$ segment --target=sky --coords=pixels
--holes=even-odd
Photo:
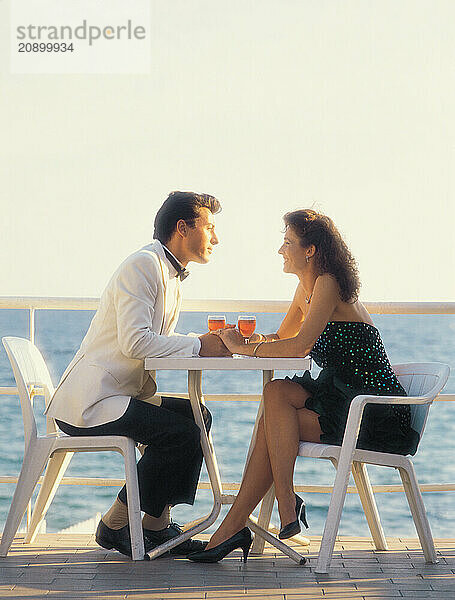
[[[220,242],[208,265],[192,265],[192,276],[184,282],[184,293],[187,298],[291,299],[298,280],[282,272],[282,259],[277,253],[283,238],[283,213],[308,206],[332,217],[357,259],[362,283],[361,299],[368,301],[454,301],[455,295],[455,66],[455,2],[438,0],[151,0],[151,68],[150,74],[12,75],[9,62],[10,2],[0,0],[0,201],[2,220],[0,296],[99,296],[113,271],[127,255],[151,241],[154,215],[171,190],[191,190],[216,195],[224,208],[216,219]]]

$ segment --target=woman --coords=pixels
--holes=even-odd
[[[306,524],[303,501],[293,492],[293,470],[300,440],[341,445],[351,400],[359,394],[406,395],[390,365],[379,334],[365,308],[358,299],[359,281],[355,261],[331,219],[312,210],[299,210],[284,215],[285,229],[284,243],[279,251],[284,260],[284,271],[298,275],[299,281],[293,301],[277,333],[268,335],[254,334],[247,345],[237,330],[227,329],[218,333],[231,353],[263,357],[303,357],[309,354],[322,369],[315,381],[307,371],[301,376],[272,381],[264,388],[264,414],[259,423],[255,444],[236,500],[204,551],[188,555],[191,560],[201,562],[216,562],[235,548],[243,548],[245,561],[251,544],[251,534],[245,524],[249,516],[274,482],[281,524],[280,538],[285,539],[300,532],[299,519]],[[410,426],[410,407],[405,405],[369,405],[365,410],[358,440],[359,448],[403,454],[415,453],[419,439]]]

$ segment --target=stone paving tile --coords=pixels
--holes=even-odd
[[[309,595],[307,596],[298,595],[292,594],[294,595],[287,595],[285,596],[285,600],[320,600],[320,596]]]
[[[153,570],[144,568],[141,563],[138,564],[130,562],[129,564],[119,563],[121,564],[103,563],[72,564],[62,567],[62,569],[75,571],[85,570],[86,572],[90,572],[110,574],[124,574],[126,575],[142,573],[153,573]],[[169,572],[167,568],[165,572]]]
[[[345,566],[353,566],[370,565],[379,564],[379,562],[376,557],[373,557],[368,559],[362,558],[358,558],[344,557],[341,559],[341,563]]]
[[[242,584],[241,580],[232,582],[226,582],[226,580],[207,580],[199,576],[197,577],[189,577],[180,579],[161,577],[137,580],[143,583],[141,584],[146,584],[150,587],[165,587],[178,589],[185,588],[189,586],[193,587],[207,585],[209,581],[211,581],[210,585],[218,585],[222,582],[229,586]],[[124,582],[134,581],[136,580],[124,579]]]
[[[0,568],[18,568],[23,567],[28,565],[28,561],[22,559],[14,558],[14,559],[10,556],[6,556],[8,557],[4,557],[0,558]]]
[[[251,564],[247,563],[243,568],[239,569],[239,572],[245,573],[258,576],[266,576],[278,572],[291,570],[285,565],[269,565],[265,568],[260,568],[263,566],[259,564],[261,563]],[[224,563],[217,563],[221,565]]]
[[[223,585],[217,585],[219,586],[208,588],[204,588],[205,592],[206,598],[211,598],[219,596],[219,595],[228,594],[234,598],[242,597],[245,600],[247,591],[245,587],[241,586],[233,586],[229,588]],[[268,597],[269,595],[273,595],[280,594],[282,591],[273,589],[274,590],[268,590],[268,593],[263,596]]]
[[[370,568],[366,567],[364,568],[353,568],[347,569],[349,579],[358,579],[356,578],[362,579],[377,578],[385,575],[383,569],[379,567],[375,568]]]
[[[59,571],[56,575],[59,579],[63,577],[77,578],[77,580],[91,580],[95,578],[95,573],[79,572],[63,572]]]
[[[414,583],[406,584],[402,583],[395,586],[402,591],[426,591],[428,596],[431,598],[431,593],[430,593],[433,588],[431,585],[427,584],[420,584]]]
[[[252,586],[259,585],[263,587],[267,586],[269,588],[276,588],[280,587],[280,581],[276,577],[270,578],[262,577],[262,578],[255,576],[244,576],[243,581],[246,586]]]
[[[228,593],[219,592],[217,596],[210,596],[210,600],[222,600],[220,599],[227,600],[245,600],[249,596],[241,595],[235,596]],[[278,594],[274,594],[265,596],[260,596],[260,598],[266,598],[266,600],[286,600],[284,594]]]
[[[165,600],[169,597],[163,595],[155,594],[145,593],[143,594],[137,594],[131,595],[129,594],[124,597],[128,599],[131,600]],[[193,600],[193,597],[187,595],[186,600]],[[194,600],[199,600],[196,598],[194,598]],[[107,600],[110,600],[110,596],[109,599]]]
[[[367,598],[368,600],[371,598],[389,598],[402,597],[399,589],[388,589],[357,590],[350,593],[342,592],[331,594],[324,595],[324,599],[325,598],[332,600],[359,600],[362,598]]]
[[[328,588],[338,586],[352,587],[355,585],[353,581],[351,581],[349,577],[345,578],[336,577],[330,574],[316,574],[317,581],[318,585],[323,586],[321,587]]]
[[[430,600],[435,600],[439,599],[450,600],[455,597],[455,593],[448,597],[447,591],[433,590],[429,593],[428,591],[418,590],[400,590],[403,597],[410,598],[427,598]]]
[[[182,587],[195,587],[200,588],[200,584],[192,585],[192,582],[187,582],[185,586],[171,585],[167,582],[160,581],[158,582],[154,582],[143,580],[138,581],[125,579],[121,580],[98,580],[94,579],[89,581],[91,589],[104,589],[119,592],[123,590],[130,590],[128,591],[147,589],[168,590],[172,588],[179,590]]]
[[[389,566],[381,565],[381,570],[383,574],[391,578],[395,578],[405,576],[413,576],[420,575],[421,571],[419,569],[415,569],[411,567],[406,568],[401,566]]]
[[[101,591],[106,595],[116,594],[119,595],[124,594],[122,595],[137,593],[143,593],[147,592],[159,594],[166,594],[172,591],[180,592],[180,590],[173,590],[169,586],[165,586],[157,585],[159,586],[142,585],[132,586],[125,584],[116,588],[113,586],[99,585],[96,583],[92,583],[90,590],[92,594]],[[201,591],[199,586],[193,589],[198,593]],[[188,587],[188,591],[193,588]]]
[[[445,591],[450,592],[452,593],[452,597],[455,598],[455,583],[453,582],[432,582],[431,584],[432,590],[439,591]]]
[[[87,580],[73,579],[66,577],[56,577],[52,582],[50,587],[53,589],[65,591],[70,590],[90,590],[92,585],[92,580]]]
[[[25,572],[20,578],[20,582],[21,584],[25,582],[30,583],[48,583],[52,582],[55,578],[57,574],[56,572],[51,570],[45,569],[39,569],[35,571],[30,570]]]
[[[198,570],[198,572],[188,572],[182,575],[185,577],[202,576],[208,578],[223,578],[227,581],[235,580],[239,578],[250,577],[248,573],[236,571],[218,571],[220,572],[210,570],[205,572],[202,570]],[[257,573],[254,573],[250,576],[256,578],[258,577]],[[176,573],[177,578],[180,574]]]
[[[363,596],[363,600],[382,600],[385,598],[400,598],[404,597],[400,594],[399,590],[395,590],[393,593],[391,592],[376,594],[371,594],[373,595],[368,594],[367,596]]]
[[[242,580],[236,580],[227,582],[221,578],[219,579],[210,579],[202,580],[201,586],[207,591],[216,590],[226,588],[233,589],[239,589],[244,590],[248,585]],[[250,584],[250,588],[254,589],[258,585]],[[195,585],[197,585],[197,581],[190,580]],[[274,590],[277,588],[274,586],[269,589]],[[261,582],[261,586],[265,586],[264,582]]]
[[[349,600],[351,599],[356,600],[360,600],[362,597],[362,595],[354,595],[357,593],[355,591],[350,593],[345,594],[345,592],[335,593],[337,594],[325,596],[327,595],[309,594],[304,594],[302,590],[297,590],[291,594],[286,594],[285,597],[286,600],[308,600],[312,598],[319,600],[326,598],[330,598],[332,600],[337,600],[340,598],[343,600]]]
[[[77,564],[69,565],[65,564],[64,566],[57,567],[57,571],[61,574],[66,573],[70,574],[73,573],[79,574],[84,573],[96,573],[100,570],[100,565],[94,564]]]
[[[48,594],[48,589],[42,589],[31,587],[16,585],[12,590],[2,591],[2,596],[9,597],[14,597],[14,598],[22,596],[30,597],[37,596],[43,596]]]
[[[255,588],[249,587],[245,587],[245,593],[247,598],[255,598],[253,599],[262,598],[266,598],[267,600],[272,596],[279,595],[283,595],[287,593],[286,589],[280,588],[270,588],[263,586],[259,586]]]
[[[168,600],[189,600],[187,599],[204,600],[205,598],[205,592],[202,590],[196,590],[192,591],[179,592],[169,591],[162,595],[158,592],[149,592],[144,591],[144,596],[148,598],[162,597]],[[131,594],[131,592],[127,592],[131,598],[138,597],[134,594]]]
[[[102,600],[124,600],[126,595],[124,593],[120,594],[115,594],[111,593],[107,594],[109,595],[99,596],[96,592],[86,591],[65,592],[63,593],[59,591],[55,592],[50,590],[49,594],[43,597],[47,600],[52,598],[52,600]]]
[[[27,569],[23,568],[10,568],[6,569],[4,568],[0,568],[0,581],[5,581],[8,579],[18,579],[24,575]]]
[[[282,590],[285,595],[287,600],[291,596],[295,595],[299,595],[303,597],[308,596],[317,596],[322,598],[324,593],[322,587],[309,584],[299,587],[290,585],[288,586],[283,586]]]
[[[345,569],[330,569],[330,573],[327,574],[315,573],[312,571],[313,574],[316,578],[318,582],[333,581],[344,581],[349,580],[350,576],[348,571]]]
[[[155,581],[158,577],[159,579],[174,580],[172,579],[185,581],[185,576],[175,577],[166,573],[156,575],[148,573],[134,573],[97,572],[92,573],[94,579],[98,581],[112,581],[110,582],[119,581]]]
[[[278,582],[278,586],[276,583],[269,584],[269,582],[263,580],[259,581],[249,582],[245,581],[243,585],[245,589],[245,593],[250,594],[258,595],[259,593],[270,594],[279,594],[284,592],[280,591],[285,587],[289,587],[289,585],[284,586]],[[305,585],[309,584],[311,585],[315,585],[314,580],[309,582],[299,582],[296,584],[291,582],[290,587]]]
[[[439,576],[449,576],[453,573],[453,569],[452,569],[447,565],[439,565],[432,568],[421,567],[414,569],[415,573],[423,578],[429,578]]]
[[[241,596],[245,599],[246,590],[244,586],[231,586],[229,587],[224,585],[220,585],[215,588],[210,589],[206,588],[205,590],[206,598],[212,598],[217,596],[221,594],[229,594],[233,597]],[[277,594],[276,590],[271,590],[270,593]]]
[[[233,596],[229,594],[220,594],[220,595],[212,597],[211,596],[212,600],[222,599],[225,600],[229,600],[233,599],[237,600],[241,600],[241,598],[245,599],[245,596],[241,597],[242,596]],[[286,597],[283,595],[279,595],[275,594],[273,595],[267,596],[267,600],[285,600]],[[265,596],[260,596],[262,597],[260,598],[265,597]]]

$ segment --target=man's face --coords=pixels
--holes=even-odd
[[[215,221],[214,216],[210,210],[206,208],[200,208],[199,215],[195,221],[194,227],[189,227],[186,239],[186,247],[188,254],[188,260],[199,263],[204,264],[208,262],[214,246],[219,243],[218,239],[215,232]]]

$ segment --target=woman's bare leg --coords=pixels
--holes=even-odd
[[[316,413],[305,408],[305,402],[310,394],[297,383],[287,380],[273,380],[264,388],[264,423],[268,454],[271,466],[282,527],[295,520],[295,498],[293,490],[293,473],[300,440],[319,442],[321,433],[318,417]]]
[[[305,401],[309,394],[299,384],[282,380],[274,380],[264,389],[264,399],[269,418],[269,437],[274,453],[275,466],[278,473],[278,484],[284,492],[280,491],[281,505],[278,497],[281,522],[283,526],[295,520],[295,500],[293,492],[293,471],[299,440],[319,442],[321,432],[317,418],[317,414],[303,407]],[[230,510],[210,540],[207,549],[217,546],[243,528],[249,516],[273,483],[272,469],[263,417],[258,424],[256,440],[237,496]],[[286,452],[282,453],[284,440],[286,440]],[[278,428],[273,427],[275,417]],[[284,469],[285,475],[281,474],[280,469]],[[294,404],[301,407],[295,409]],[[279,428],[282,433],[277,433]]]
[[[252,452],[238,493],[234,502],[225,518],[211,538],[207,547],[208,549],[221,543],[236,533],[244,527],[249,516],[271,486],[273,482],[264,429],[264,422],[262,417],[258,424],[257,434],[255,444]]]

